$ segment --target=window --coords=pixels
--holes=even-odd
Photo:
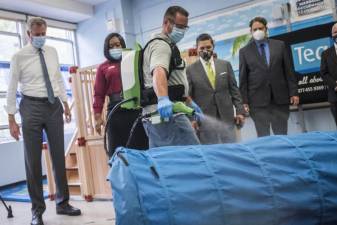
[[[74,43],[75,39],[74,35],[74,31],[70,30],[52,27],[48,27],[47,32],[47,39],[46,44],[55,47],[57,51],[61,68],[60,67],[61,72],[64,77],[64,79],[67,91],[68,96],[71,97],[71,89],[68,81],[70,76],[69,72],[68,72],[70,67],[75,65],[76,64],[75,49],[75,45]]]
[[[74,31],[66,29],[57,28],[48,26],[47,31],[47,38],[46,45],[53,46],[57,51],[61,68],[60,69],[63,76],[66,89],[69,101],[69,104],[72,98],[71,87],[69,83],[70,74],[68,73],[70,67],[76,65],[75,50],[75,40]],[[74,131],[75,127],[75,122],[74,118],[70,124],[65,123],[65,132],[70,131]]]
[[[7,90],[8,77],[9,69],[9,63],[13,54],[21,48],[21,38],[20,36],[18,27],[19,27],[18,23],[15,21],[6,20],[0,19],[0,98],[2,97]]]
[[[9,69],[10,65],[9,62],[0,62],[0,97],[1,99],[1,94],[4,95],[7,91],[7,87],[9,75]]]
[[[16,21],[15,21],[0,19],[0,31],[8,32],[13,33],[17,33],[18,31],[18,25]]]
[[[55,47],[58,53],[59,59],[61,65],[66,65],[71,66],[75,64],[75,56],[74,51],[75,53],[74,44],[74,31],[69,30],[65,29],[56,28],[52,27],[48,27],[47,30],[47,39],[46,44]]]
[[[2,33],[0,33],[0,61],[3,62],[9,62],[13,54],[20,49],[20,37],[16,35],[11,36],[13,35]]]
[[[55,47],[58,53],[59,61],[61,65],[73,65],[75,64],[74,59],[73,43],[71,42],[64,41],[60,40],[50,39],[48,38],[46,42],[46,46],[47,45]]]
[[[0,109],[1,107],[0,114],[0,143],[5,142],[11,140],[8,128],[7,127],[8,123],[7,118],[7,114],[4,108],[6,104],[6,94],[8,85],[9,75],[10,61],[15,52],[17,52],[21,47],[21,26],[19,22],[15,21],[0,19]],[[17,114],[16,117],[17,121],[20,122],[20,118]]]

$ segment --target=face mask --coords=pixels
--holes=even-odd
[[[206,50],[204,51],[200,51],[199,54],[202,59],[206,61],[209,61],[211,58],[213,54],[213,51],[210,51]]]
[[[337,35],[333,35],[335,36],[332,36],[332,38],[335,44],[336,43],[337,45]]]
[[[184,36],[186,30],[184,29],[178,28],[174,26],[171,33],[169,34],[168,35],[172,42],[174,43],[178,43]]]
[[[38,48],[42,48],[44,45],[46,40],[46,36],[32,36],[32,42],[31,42],[34,47],[40,49]]]
[[[253,32],[253,37],[256,41],[260,41],[264,39],[265,37],[265,32],[261,30],[255,30],[257,31]]]
[[[112,48],[114,49],[109,49],[109,53],[112,58],[116,60],[120,60],[122,57],[122,49],[120,48]]]

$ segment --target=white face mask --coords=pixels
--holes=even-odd
[[[261,30],[255,30],[257,31],[253,32],[253,34],[252,34],[254,39],[257,41],[260,41],[264,39],[265,37],[265,32]]]

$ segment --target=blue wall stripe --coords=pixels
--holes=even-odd
[[[0,68],[4,68],[5,69],[10,68],[10,63],[8,62],[0,62]]]
[[[2,63],[0,60],[0,70],[1,68],[4,69],[9,69],[10,67],[10,62],[6,62],[2,61]],[[63,72],[68,72],[70,67],[70,65],[60,65],[60,71]]]
[[[323,15],[325,16],[317,17],[313,18],[302,21],[291,23],[291,31],[295,31],[298,30],[315,26],[332,22],[334,21],[332,15]],[[285,25],[281,25],[283,26],[280,26],[272,28],[269,29],[269,33],[270,37],[275,36],[289,32],[287,30],[287,26]]]
[[[67,65],[60,65],[60,71],[63,72],[68,72],[69,71],[69,67],[71,66]]]
[[[318,25],[329,23],[334,21],[332,15],[327,15],[323,16],[314,18],[299,22],[293,23],[291,24],[292,30],[293,31],[294,31],[306,28],[311,27]]]

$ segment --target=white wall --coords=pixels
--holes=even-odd
[[[113,18],[122,22],[123,18],[121,6],[121,0],[110,0],[105,3],[100,4],[95,7],[94,11],[94,15],[92,18],[78,24],[78,28],[76,32],[79,56],[79,62],[81,67],[89,66],[99,64],[105,60],[103,52],[104,41],[109,32],[107,28],[107,20]],[[123,31],[123,25],[122,27]]]
[[[24,154],[23,143],[22,138],[20,141],[16,141],[5,143],[0,144],[0,187],[6,185],[26,180],[25,169]],[[65,146],[68,146],[72,136],[72,133],[65,133]],[[42,161],[43,171],[43,175],[47,174],[46,173],[44,161]]]
[[[164,13],[167,8],[172,5],[179,5],[186,8],[190,13],[190,18],[196,17],[205,14],[226,8],[234,5],[238,5],[250,1],[248,0],[227,1],[221,0],[212,0],[212,4],[203,0],[186,0],[182,1],[162,0],[110,0],[106,2],[98,5],[95,8],[93,17],[78,24],[78,28],[76,33],[78,46],[80,67],[90,66],[101,63],[105,60],[103,53],[103,48],[104,40],[109,32],[106,25],[108,19],[115,18],[119,23],[119,33],[125,38],[127,47],[133,48],[135,41],[137,41],[143,44],[154,30],[160,29]]]
[[[208,14],[223,10],[223,9],[237,5],[240,5],[244,3],[250,2],[253,0],[237,0],[233,1],[227,0],[214,0],[210,1],[204,0],[135,0],[133,7],[135,27],[135,31],[137,39],[140,43],[145,43],[149,38],[153,32],[161,28],[163,17],[165,12],[168,7],[174,5],[178,5],[184,7],[189,13],[189,19],[192,20],[197,17]]]
[[[0,146],[0,186],[1,186],[13,183],[20,181],[25,180],[24,154],[23,149],[23,143],[24,142],[21,141],[17,142],[2,143]]]
[[[133,48],[136,41],[135,27],[133,13],[133,1],[131,0],[122,0],[121,3],[122,12],[123,18],[122,22],[123,24],[123,32],[121,33],[125,38],[126,43],[129,48]]]

